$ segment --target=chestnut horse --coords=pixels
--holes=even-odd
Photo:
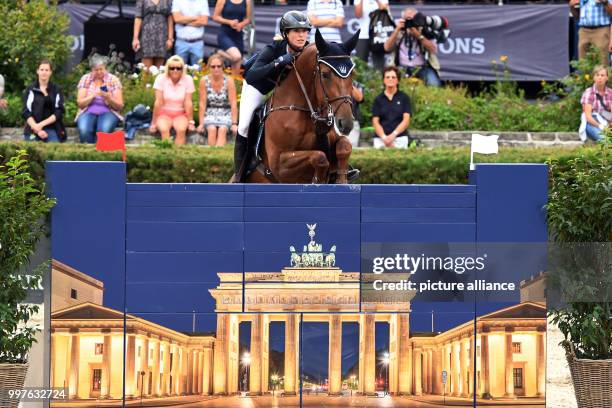
[[[352,71],[354,67],[349,55],[355,46],[359,32],[343,44],[326,42],[317,29],[315,36],[315,44],[309,44],[296,58],[283,80],[278,83],[267,103],[267,110],[265,116],[265,137],[256,169],[247,178],[248,183],[326,183],[330,182],[347,183],[348,160],[353,148],[347,137],[353,126],[352,103]]]

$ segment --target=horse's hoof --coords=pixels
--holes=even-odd
[[[360,170],[358,169],[350,169],[347,174],[347,179],[348,183],[351,183],[355,181],[359,178],[360,174]]]

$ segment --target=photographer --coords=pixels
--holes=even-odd
[[[421,79],[429,86],[437,87],[441,86],[441,81],[438,74],[439,66],[438,60],[436,56],[437,48],[436,43],[432,40],[425,37],[422,32],[424,27],[409,23],[417,14],[417,10],[413,8],[406,8],[402,13],[402,18],[397,24],[396,28],[385,43],[384,48],[386,52],[392,52],[395,48],[395,65],[406,71],[407,76],[416,76]]]
[[[600,63],[609,66],[610,32],[610,28],[612,13],[612,0],[569,0],[570,11],[573,17],[578,20],[579,29],[578,33],[579,37],[578,44],[578,55],[579,59],[585,58],[589,47],[592,45],[596,46],[600,52]]]

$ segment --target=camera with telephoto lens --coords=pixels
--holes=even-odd
[[[427,16],[419,12],[417,12],[412,19],[404,19],[404,30],[413,27],[417,28],[422,26],[422,35],[430,40],[434,40],[438,43],[444,43],[450,35],[449,23],[447,18],[442,16],[436,15]]]

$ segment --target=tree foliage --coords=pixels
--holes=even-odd
[[[38,265],[26,274],[26,270],[37,243],[45,231],[45,218],[54,204],[53,200],[46,197],[36,181],[29,173],[26,151],[21,150],[0,167],[0,245],[0,363],[17,363],[26,361],[28,352],[35,340],[34,336],[39,329],[27,323],[37,311],[39,306],[25,303],[28,290],[39,289],[44,271],[47,265]]]
[[[574,350],[578,358],[599,359],[612,359],[612,172],[607,142],[599,147],[599,154],[588,158],[580,156],[562,165],[555,161],[550,162],[552,179],[548,211],[548,220],[552,239],[558,243],[553,248],[550,259],[553,266],[549,278],[551,293],[557,293],[561,302],[550,313],[553,323],[557,324],[565,338],[563,345]]]
[[[44,0],[32,0],[28,2],[21,0],[0,1],[0,13],[2,20],[0,27],[0,69],[5,79],[7,91],[21,93],[36,77],[36,70],[41,59],[47,59],[51,61],[57,74],[61,70],[70,53],[70,38],[66,35],[69,25],[69,16],[57,9],[57,1],[51,1],[48,6]]]

